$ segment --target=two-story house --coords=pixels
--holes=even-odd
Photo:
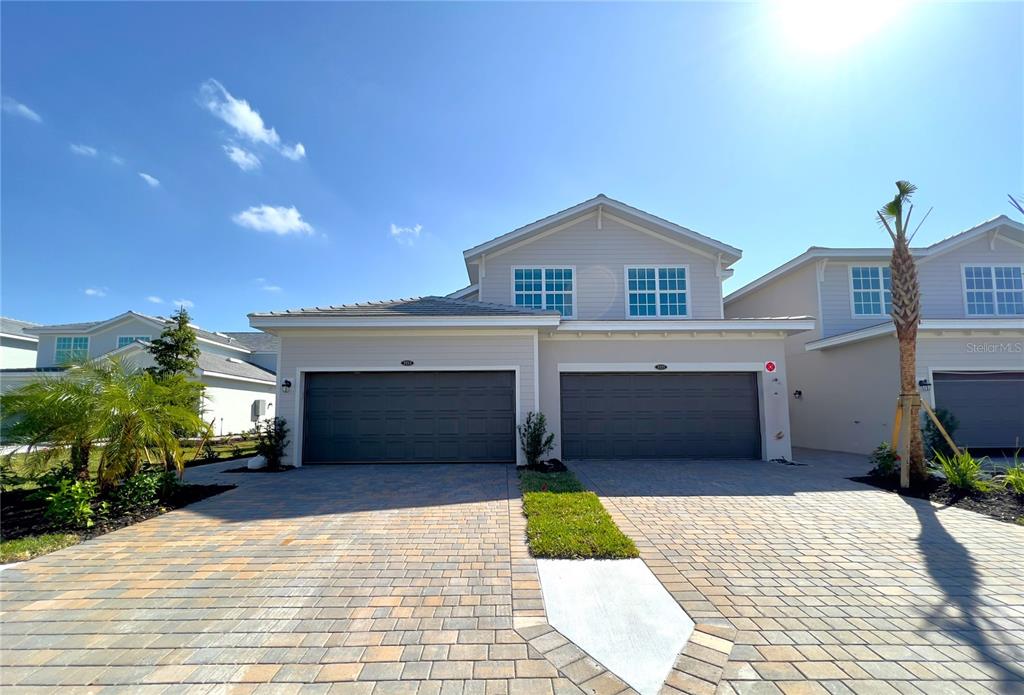
[[[881,442],[890,440],[898,392],[898,349],[890,314],[889,267],[890,248],[811,248],[806,252],[725,297],[725,316],[734,317],[790,312],[811,314],[819,318],[814,331],[789,337],[785,341],[794,445],[867,454]],[[1024,225],[1003,215],[924,248],[914,249],[923,301],[917,353],[918,386],[931,406],[949,410],[960,421],[954,439],[973,450],[994,449],[1014,450],[1024,445]]]
[[[276,363],[276,338],[263,333],[253,332],[224,334],[194,327],[200,349],[199,363],[194,377],[206,386],[203,407],[203,418],[212,424],[216,435],[245,432],[253,427],[254,419],[273,416]],[[70,363],[117,355],[140,367],[152,366],[152,357],[146,348],[149,342],[160,335],[171,320],[130,311],[106,320],[81,323],[26,326],[23,330],[37,341],[33,367],[15,367],[0,363],[0,387],[5,391],[33,380],[62,374]]]
[[[739,249],[601,195],[464,251],[469,286],[448,296],[250,314],[250,325],[280,337],[277,412],[291,428],[291,463],[464,461],[471,462],[522,462],[515,430],[531,411],[543,412],[556,441],[552,455],[565,459],[786,458],[791,456],[784,341],[787,335],[814,328],[810,318],[726,319],[723,313],[722,283],[741,256]]]
[[[38,326],[33,323],[0,316],[0,367],[16,368],[33,367],[36,363],[36,354],[38,338],[25,330]]]

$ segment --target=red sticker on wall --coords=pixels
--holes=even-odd
[[[769,373],[776,371],[777,367],[776,363],[772,361],[767,361],[764,365],[765,371]]]

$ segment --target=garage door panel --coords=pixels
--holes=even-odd
[[[936,407],[949,410],[959,421],[959,426],[953,435],[957,443],[967,448],[998,448],[1014,450],[1024,445],[1024,372],[937,372],[932,375]]]
[[[561,374],[562,445],[564,458],[760,458],[761,449],[756,381],[754,373],[660,373],[652,374]]]
[[[515,380],[513,372],[383,372],[379,373],[311,373],[306,375],[303,457],[305,463],[435,461],[480,461],[507,462],[515,460]]]

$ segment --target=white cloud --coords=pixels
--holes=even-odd
[[[138,174],[150,187],[155,188],[160,187],[160,181],[156,178],[146,173],[142,172],[138,172]]]
[[[71,143],[70,145],[70,149],[73,153],[84,156],[92,157],[96,157],[99,151],[94,147],[88,145]]]
[[[164,301],[160,296],[151,295],[146,297],[146,301],[156,304],[162,304]]]
[[[112,154],[108,157],[113,164],[122,165],[126,162],[123,158],[117,155]]]
[[[177,306],[183,308],[189,309],[194,307],[194,303],[190,300],[186,299],[177,299],[172,302]]]
[[[411,227],[401,227],[391,223],[390,230],[390,237],[400,244],[410,246],[414,245],[419,238],[422,230],[422,225],[416,224]]]
[[[19,116],[38,123],[42,122],[42,118],[33,110],[24,104],[17,101],[9,97],[2,98],[2,109],[4,112]]]
[[[315,231],[312,226],[302,219],[301,213],[294,207],[261,205],[252,207],[233,216],[232,219],[235,224],[258,231],[268,231],[279,235],[298,234],[311,234]]]
[[[251,171],[261,168],[261,160],[253,153],[240,147],[233,145],[225,145],[224,150],[228,157],[243,171]]]
[[[91,297],[105,297],[107,293],[105,288],[87,288],[84,290],[84,294]]]
[[[264,278],[255,278],[254,282],[258,284],[262,290],[269,292],[279,292],[283,289],[280,286],[271,284]]]
[[[201,85],[199,98],[202,105],[214,115],[234,129],[237,135],[255,143],[264,144],[273,148],[289,159],[298,160],[305,156],[305,147],[300,143],[289,145],[284,144],[275,129],[266,125],[258,112],[245,99],[238,99],[231,95],[221,83],[214,79],[209,79]]]

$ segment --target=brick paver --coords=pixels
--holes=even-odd
[[[698,624],[735,628],[716,643],[706,637],[691,641],[667,684],[666,692],[778,693],[1024,693],[1024,529],[963,510],[938,508],[921,500],[909,500],[845,479],[866,472],[865,458],[801,451],[802,466],[755,462],[590,462],[573,466],[598,493],[621,526],[636,539],[646,562]]]
[[[513,627],[513,591],[521,597],[520,619],[536,624],[529,639],[547,632],[533,561],[515,544],[521,516],[513,469],[503,465],[312,467],[277,475],[188,472],[191,478],[216,477],[238,483],[240,488],[197,504],[8,569],[1,574],[0,684],[5,694],[82,686],[81,692],[189,692],[274,693],[306,692],[447,695],[580,692]]]

